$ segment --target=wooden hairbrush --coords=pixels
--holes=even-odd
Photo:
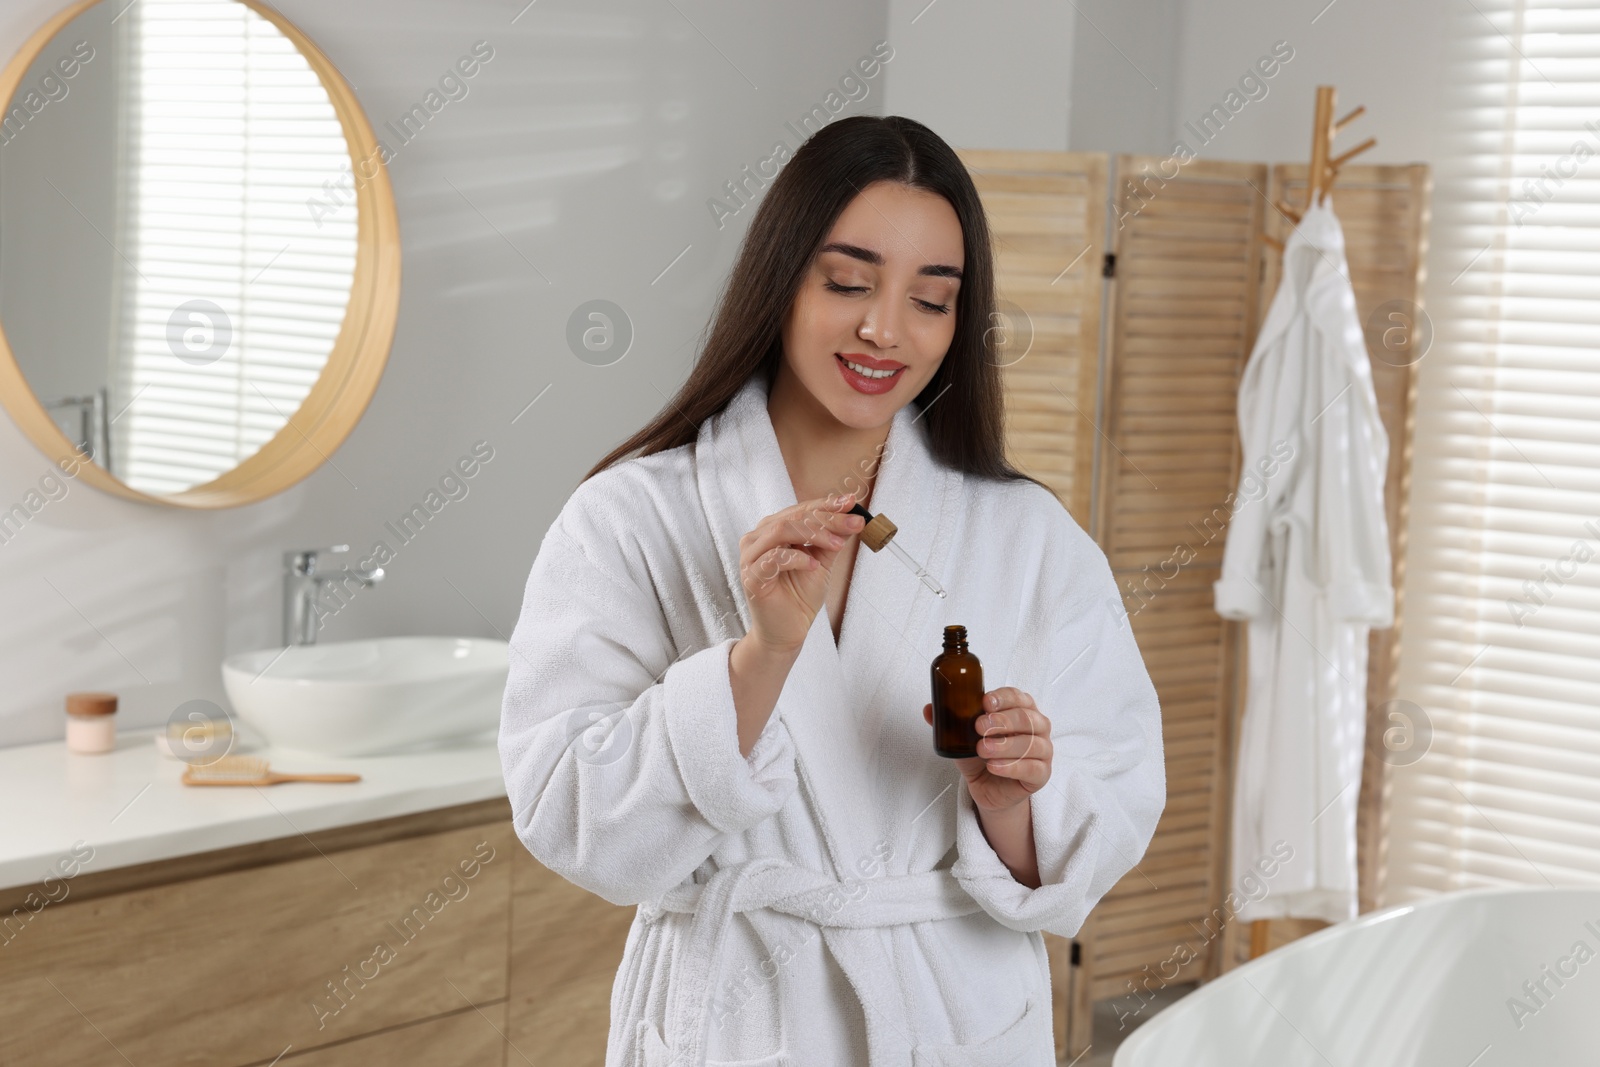
[[[185,769],[181,781],[188,785],[259,786],[292,781],[325,782],[354,782],[362,780],[360,775],[344,773],[320,774],[297,774],[272,772],[266,759],[253,757],[227,756],[205,765],[191,764]]]

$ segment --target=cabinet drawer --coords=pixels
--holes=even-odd
[[[4,948],[0,963],[0,1062],[46,1066],[138,1063],[232,1065],[267,1063],[289,1048],[295,1052],[505,998],[511,866],[518,847],[509,824],[499,821],[77,902],[70,899],[43,909]]]

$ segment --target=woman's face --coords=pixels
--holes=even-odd
[[[810,266],[783,324],[784,367],[842,424],[861,429],[880,427],[922,391],[944,358],[954,335],[957,294],[965,255],[959,218],[944,197],[896,182],[880,181],[866,187],[842,212]]]

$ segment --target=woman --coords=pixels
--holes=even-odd
[[[987,224],[971,179],[949,146],[923,125],[901,117],[850,117],[810,137],[773,182],[753,219],[703,353],[680,392],[655,420],[601,461],[572,495],[540,545],[515,631],[499,744],[518,837],[542,864],[613,903],[638,905],[612,995],[607,1067],[626,1065],[980,1063],[1054,1064],[1049,978],[1041,930],[1072,936],[1092,907],[1144,852],[1166,800],[1158,701],[1128,627],[1105,557],[1049,491],[1004,461],[1001,384],[989,325],[996,300]],[[933,753],[929,667],[947,623],[965,624],[988,681],[979,756],[951,761]],[[896,541],[944,584],[942,600],[889,554],[860,553],[853,499],[897,523]]]

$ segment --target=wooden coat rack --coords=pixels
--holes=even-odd
[[[1340,156],[1332,156],[1332,141],[1340,131],[1365,111],[1364,105],[1358,106],[1340,119],[1334,121],[1336,90],[1334,86],[1318,86],[1316,96],[1308,186],[1307,208],[1324,202],[1342,166],[1377,143],[1372,136]],[[1273,206],[1298,226],[1303,212],[1280,200]],[[1283,242],[1269,235],[1264,235],[1262,239],[1282,253],[1284,247]]]
[[[1283,200],[1278,200],[1273,206],[1296,225],[1300,223],[1304,211],[1314,205],[1324,203],[1342,167],[1353,158],[1373,147],[1377,142],[1372,136],[1339,156],[1332,156],[1332,141],[1340,131],[1365,111],[1364,105],[1358,106],[1337,121],[1333,119],[1337,89],[1333,86],[1318,86],[1316,95],[1310,163],[1308,168],[1306,209],[1298,210]],[[1249,957],[1253,959],[1268,951],[1271,941],[1269,920],[1255,920],[1250,925]],[[1281,254],[1284,248],[1284,241],[1264,233],[1261,238]]]

